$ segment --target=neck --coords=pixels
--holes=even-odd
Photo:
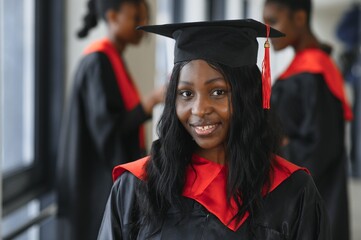
[[[119,40],[114,36],[110,34],[109,35],[109,39],[115,47],[116,48],[118,53],[120,54],[118,55],[122,55],[122,54],[124,51],[126,47],[126,43]]]
[[[220,164],[225,164],[225,148],[222,147],[222,149],[216,148],[218,149],[203,149],[199,148],[195,153],[199,156],[213,162]]]
[[[302,33],[301,32],[300,37],[297,41],[293,46],[294,50],[297,52],[299,52],[305,49],[310,48],[319,48],[320,44],[316,37],[314,35],[311,31],[308,30],[304,32],[306,33]]]

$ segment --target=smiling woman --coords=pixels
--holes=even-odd
[[[276,155],[279,144],[278,134],[272,124],[270,112],[264,104],[270,94],[263,88],[269,79],[263,78],[256,64],[258,45],[256,37],[280,37],[281,33],[253,20],[232,20],[224,21],[184,23],[141,27],[140,29],[176,39],[174,66],[166,96],[164,110],[158,126],[159,139],[153,143],[150,156],[128,164],[117,166],[113,171],[114,184],[108,201],[98,239],[228,239],[329,239],[329,226],[322,201],[307,170],[292,164]]]

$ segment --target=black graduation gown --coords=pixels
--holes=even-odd
[[[58,185],[59,227],[58,235],[60,239],[92,240],[96,238],[112,183],[111,173],[114,166],[137,159],[144,156],[144,150],[139,148],[139,126],[149,118],[140,104],[130,111],[126,111],[117,84],[116,78],[109,60],[105,54],[100,52],[96,52],[86,55],[81,61],[76,74],[71,98],[65,113],[62,129],[58,158]]]
[[[320,193],[325,202],[330,218],[333,235],[333,239],[338,240],[345,240],[349,239],[349,221],[348,210],[346,158],[345,152],[344,133],[344,121],[342,104],[330,91],[325,82],[323,75],[304,72],[293,75],[286,79],[276,81],[272,89],[271,106],[272,111],[275,111],[281,121],[284,133],[289,139],[289,144],[283,147],[281,155],[297,165],[305,167],[310,170],[311,174]]]
[[[191,207],[190,216],[180,222],[181,216],[180,211],[171,206],[159,232],[150,238],[146,237],[154,230],[147,226],[141,226],[135,237],[130,238],[131,227],[138,219],[136,203],[137,199],[135,192],[139,179],[129,172],[123,173],[116,181],[113,187],[108,201],[100,231],[98,237],[99,240],[121,239],[125,240],[132,239],[147,239],[158,240],[162,239],[183,240],[202,240],[225,239],[223,240],[242,239],[251,239],[274,240],[279,239],[330,240],[330,233],[326,211],[322,201],[310,175],[303,171],[297,171],[284,181],[274,190],[265,197],[263,203],[263,210],[255,216],[255,236],[251,236],[249,229],[249,221],[247,220],[235,231],[231,230],[226,226],[214,215],[193,199],[183,197],[183,201]]]

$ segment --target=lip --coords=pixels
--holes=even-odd
[[[219,123],[211,123],[207,124],[190,124],[190,125],[195,133],[199,136],[202,137],[208,136],[215,132],[219,125]]]

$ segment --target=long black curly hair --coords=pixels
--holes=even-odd
[[[83,25],[81,29],[77,32],[77,36],[80,38],[85,38],[88,34],[91,29],[97,26],[99,19],[102,18],[105,22],[106,20],[106,12],[111,9],[115,10],[119,10],[121,7],[123,3],[129,3],[137,5],[142,4],[144,3],[148,9],[148,6],[145,0],[89,0],[87,3],[87,12],[85,16],[83,18]]]
[[[230,129],[226,145],[226,164],[228,164],[227,195],[229,202],[232,198],[237,204],[239,211],[234,217],[239,222],[246,212],[249,211],[251,222],[254,214],[261,206],[262,192],[263,187],[270,185],[271,160],[274,153],[278,151],[280,139],[278,132],[274,127],[270,111],[262,109],[262,92],[261,73],[256,65],[233,68],[213,62],[208,62],[209,65],[221,73],[229,83],[231,87],[231,98],[232,116],[230,122]],[[164,218],[170,206],[178,207],[182,212],[187,212],[186,206],[182,205],[182,190],[185,182],[186,166],[191,164],[191,159],[196,146],[190,135],[182,125],[177,117],[176,110],[177,89],[180,71],[187,62],[175,63],[166,95],[164,110],[159,122],[157,130],[160,138],[152,144],[150,161],[146,164],[146,181],[140,182],[138,196],[140,214],[144,219],[143,223],[149,223],[159,229]]]

